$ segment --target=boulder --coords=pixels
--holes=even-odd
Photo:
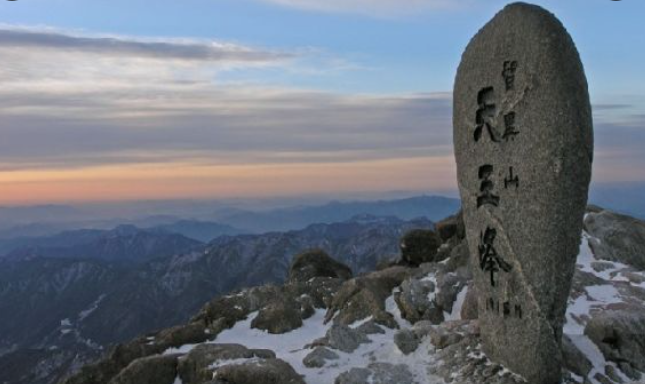
[[[271,351],[267,350],[258,350],[250,349],[238,344],[200,344],[194,348],[185,356],[180,359],[178,367],[179,375],[183,382],[189,384],[202,382],[213,378],[213,364],[224,361],[257,358],[261,359],[268,358],[275,358],[275,354]]]
[[[302,318],[301,307],[294,299],[286,295],[276,299],[265,307],[261,309],[256,317],[252,320],[251,325],[252,328],[264,330],[273,334],[282,334],[301,327],[303,323]]]
[[[645,270],[645,222],[632,217],[605,210],[594,212],[588,212],[584,221],[584,229],[593,237],[588,241],[596,258],[604,260],[617,261],[641,270]]]
[[[586,377],[592,369],[593,365],[585,355],[578,348],[571,340],[568,335],[563,335],[562,342],[563,364],[565,368],[579,376]]]
[[[645,372],[645,309],[641,306],[632,306],[628,308],[616,310],[607,310],[597,313],[586,325],[584,332],[599,348],[607,360],[619,363],[626,363],[638,371]]]
[[[289,282],[305,282],[316,277],[323,277],[338,278],[344,280],[350,279],[353,275],[351,269],[347,266],[335,260],[324,251],[319,249],[315,249],[297,255],[292,262],[289,272]]]
[[[346,325],[340,324],[334,324],[327,332],[325,338],[327,345],[331,348],[350,353],[356,350],[361,344],[370,342],[366,335]]]
[[[431,262],[435,261],[438,250],[441,245],[441,239],[434,231],[426,229],[417,229],[409,232],[404,235],[401,241],[401,254],[403,261],[413,266],[417,266],[423,263]]]
[[[349,325],[371,316],[375,322],[390,328],[394,328],[398,326],[392,315],[385,311],[385,300],[392,294],[392,290],[413,274],[411,269],[403,267],[392,267],[390,268],[346,281],[334,297],[325,317],[325,322],[333,321],[340,324]]]
[[[321,368],[326,364],[328,360],[335,360],[339,359],[339,355],[331,350],[327,348],[319,346],[321,347],[317,347],[304,358],[303,361],[304,366],[310,368]]]
[[[429,298],[434,296],[436,289],[435,284],[431,281],[411,277],[405,280],[400,287],[400,291],[394,294],[394,298],[403,318],[414,324],[421,320],[428,320],[436,314],[431,311],[436,307],[436,303]]]
[[[333,383],[337,384],[415,384],[414,378],[407,365],[401,364],[396,365],[388,363],[373,363],[364,368],[353,368],[346,372],[340,374]]]
[[[109,384],[173,384],[177,375],[177,361],[178,355],[156,355],[153,356],[136,359],[111,380],[110,379]]]
[[[408,355],[413,352],[418,348],[419,344],[419,340],[413,331],[407,329],[396,331],[394,338],[394,342],[397,347],[404,355]]]
[[[217,368],[213,376],[214,379],[227,384],[306,384],[302,377],[287,363],[279,359],[261,359],[243,363],[226,365]]]

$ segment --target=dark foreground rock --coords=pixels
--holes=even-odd
[[[338,278],[344,280],[350,279],[353,275],[351,269],[347,266],[333,259],[325,252],[321,250],[312,250],[300,254],[295,257],[289,271],[289,282],[305,282],[312,278],[319,277],[323,277]]]
[[[590,243],[596,258],[613,261],[618,261],[641,270],[645,270],[645,222],[632,217],[623,215],[602,209],[599,209],[594,212],[589,212],[586,216],[584,222],[585,229],[593,238]]]

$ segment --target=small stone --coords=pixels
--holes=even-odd
[[[408,329],[404,329],[399,331],[395,333],[394,338],[394,342],[398,348],[404,355],[408,355],[413,352],[417,349],[419,345],[419,341],[416,336],[412,331]]]
[[[621,384],[624,382],[623,380],[614,367],[615,366],[610,365],[606,365],[605,368],[605,375],[613,381],[617,383]]]
[[[329,347],[340,350],[344,352],[350,353],[357,349],[360,344],[371,342],[367,337],[367,336],[345,325],[339,324],[335,324],[327,331],[326,338]]]
[[[303,359],[303,363],[306,367],[311,368],[320,368],[324,366],[328,360],[337,360],[339,357],[339,355],[332,351],[324,347],[317,347],[311,352]]]

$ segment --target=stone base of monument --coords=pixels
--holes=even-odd
[[[592,118],[586,79],[578,53],[570,36],[555,16],[540,7],[516,2],[506,7],[478,32],[467,47],[458,70],[454,91],[454,139],[459,185],[478,303],[483,349],[492,360],[523,376],[532,384],[555,384],[560,382],[562,361],[561,340],[564,317],[578,250],[591,173],[593,150]]]

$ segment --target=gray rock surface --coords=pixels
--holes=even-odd
[[[267,350],[256,350],[250,349],[238,344],[200,344],[179,360],[178,371],[180,377],[184,383],[199,383],[213,378],[213,368],[210,367],[216,362],[229,360],[259,358],[274,358],[276,354]]]
[[[295,256],[289,271],[289,281],[292,282],[296,281],[301,282],[305,282],[314,277],[323,277],[340,278],[344,280],[352,278],[352,270],[347,266],[335,260],[322,250],[317,249],[308,251]]]
[[[586,215],[584,223],[585,230],[593,237],[589,242],[596,257],[603,260],[618,261],[641,270],[645,270],[645,222],[632,217],[623,215],[605,210],[600,210],[596,212],[590,212]]]
[[[459,184],[476,289],[484,350],[491,359],[526,377],[533,384],[552,384],[560,381],[562,360],[560,341],[566,306],[579,247],[583,216],[586,208],[593,153],[592,118],[586,79],[578,53],[570,36],[562,25],[552,14],[537,6],[521,3],[510,4],[476,34],[463,55],[455,83],[453,116],[455,149]]]
[[[295,300],[295,299],[288,296],[277,298],[265,307],[261,309],[256,317],[251,321],[251,328],[261,329],[273,334],[282,334],[303,326],[301,308]]]
[[[313,351],[308,354],[303,360],[304,365],[309,368],[319,368],[325,366],[328,360],[335,360],[339,359],[339,355],[331,350],[324,347],[316,347]]]
[[[246,363],[226,365],[217,369],[213,378],[227,384],[306,384],[302,377],[287,363],[279,359],[264,359],[256,361],[250,361]]]
[[[172,355],[164,356],[157,355],[138,359],[133,362],[110,381],[109,384],[173,384],[177,375],[177,355]]]
[[[607,360],[619,363],[627,363],[634,369],[645,372],[645,309],[641,306],[634,306],[619,310],[605,310],[595,315],[587,324],[584,332],[599,348]]]
[[[394,336],[394,342],[399,350],[404,354],[407,355],[413,352],[417,349],[419,345],[419,341],[415,333],[409,329],[405,329],[396,332]]]
[[[397,365],[386,363],[374,363],[365,368],[354,368],[339,375],[333,383],[338,384],[414,384],[416,383],[408,367],[404,365]]]
[[[345,352],[350,353],[356,350],[361,344],[370,342],[366,335],[343,324],[334,324],[327,332],[325,338],[329,347],[335,349]]]

